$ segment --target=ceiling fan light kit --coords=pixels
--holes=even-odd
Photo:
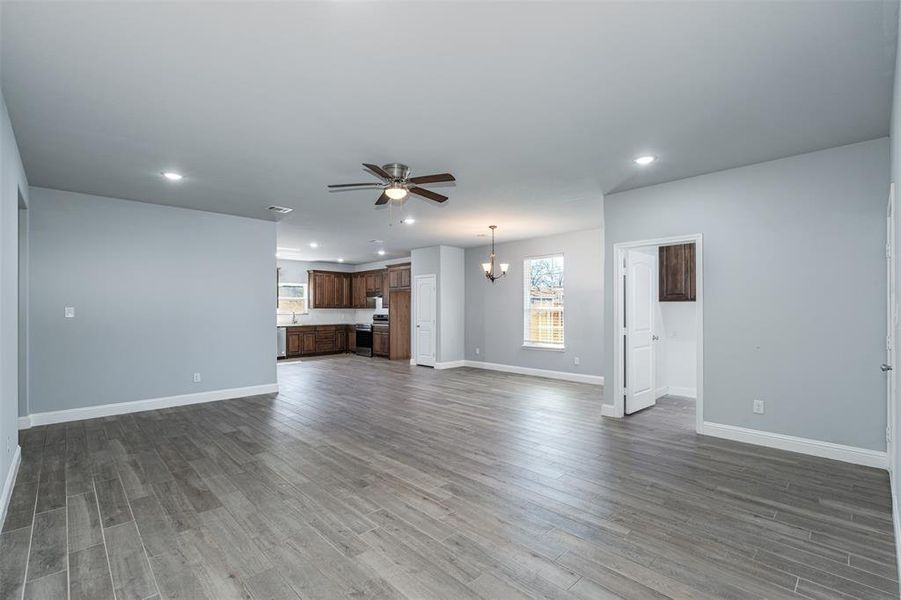
[[[485,272],[485,277],[493,283],[506,275],[509,268],[509,263],[500,263],[500,274],[496,273],[495,268],[496,259],[495,246],[495,231],[497,227],[495,224],[488,227],[491,229],[492,240],[490,257],[488,262],[482,263],[482,267]]]
[[[398,201],[404,200],[409,193],[441,203],[445,202],[448,197],[419,186],[426,184],[446,182],[455,182],[453,174],[445,173],[414,177],[411,177],[411,169],[406,165],[399,163],[391,163],[381,166],[363,163],[363,168],[383,181],[377,182],[346,184],[335,184],[327,186],[330,191],[344,191],[358,189],[379,189],[383,192],[374,204],[383,205],[393,200]]]

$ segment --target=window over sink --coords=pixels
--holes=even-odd
[[[277,308],[277,314],[306,314],[308,311],[307,294],[307,284],[303,283],[284,283],[280,282],[278,285]]]

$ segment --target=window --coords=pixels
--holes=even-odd
[[[524,260],[524,322],[523,345],[542,348],[562,349],[564,345],[564,257],[559,255],[528,258]]]
[[[307,284],[297,283],[278,283],[278,302],[277,313],[282,314],[298,313],[300,314],[307,313]]]

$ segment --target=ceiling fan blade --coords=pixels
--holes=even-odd
[[[417,187],[409,187],[409,192],[438,202],[442,202],[447,201],[448,197],[431,191],[423,188]]]
[[[334,184],[328,185],[328,188],[334,189],[337,188],[365,187],[382,187],[382,185],[377,182],[369,182],[367,183],[339,184]]]
[[[409,178],[409,182],[416,184],[423,184],[443,182],[451,182],[455,181],[454,176],[448,173],[441,174],[436,174]]]
[[[376,165],[371,164],[363,163],[363,166],[370,171],[380,177],[386,180],[391,180],[392,178],[390,174],[389,174],[380,167]]]
[[[375,203],[375,205],[382,205],[387,204],[390,200],[386,193],[382,193],[382,194]]]

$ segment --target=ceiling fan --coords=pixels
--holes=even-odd
[[[411,171],[408,166],[398,163],[390,163],[380,167],[372,164],[362,163],[365,169],[380,178],[382,182],[377,182],[328,185],[329,191],[344,191],[358,189],[381,189],[382,193],[374,205],[383,205],[393,200],[403,200],[410,193],[441,203],[446,201],[448,197],[420,187],[424,184],[455,181],[454,176],[448,173],[437,174],[414,177],[410,177]]]

